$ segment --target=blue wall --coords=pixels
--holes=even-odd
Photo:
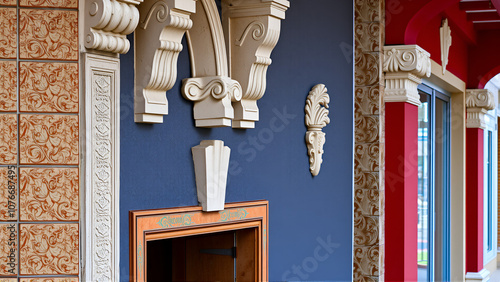
[[[351,0],[293,0],[283,23],[280,40],[271,57],[273,62],[268,71],[266,95],[258,102],[260,110],[260,120],[252,130],[239,130],[228,128],[207,129],[195,128],[192,116],[192,103],[184,99],[180,93],[181,79],[190,76],[188,53],[186,49],[179,56],[177,84],[168,93],[169,115],[164,117],[164,123],[153,125],[133,123],[133,50],[122,57],[121,98],[121,190],[120,194],[121,236],[121,279],[127,281],[129,273],[129,239],[128,210],[135,210],[197,205],[196,190],[191,148],[205,139],[221,139],[232,149],[229,179],[226,198],[227,202],[267,199],[270,203],[269,252],[270,280],[351,280],[352,274],[353,106],[353,69],[352,58],[343,54],[341,46],[353,45],[353,13]],[[304,109],[306,97],[311,88],[318,83],[326,84],[331,98],[330,107],[331,123],[325,129],[327,140],[320,174],[314,178],[310,175],[305,140]]]

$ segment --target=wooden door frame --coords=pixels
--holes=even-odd
[[[259,280],[264,281],[268,280],[268,201],[255,201],[251,202],[243,202],[226,204],[224,210],[217,212],[203,212],[200,206],[161,209],[157,210],[129,211],[130,243],[130,281],[147,281],[146,273],[147,241],[174,238],[236,230],[248,228],[256,228],[259,234],[257,242],[259,251],[258,258],[258,274]]]

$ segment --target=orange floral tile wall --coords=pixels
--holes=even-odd
[[[78,281],[79,269],[79,98],[78,33],[78,0],[0,0],[0,281]]]

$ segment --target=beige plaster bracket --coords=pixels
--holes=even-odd
[[[234,117],[234,112],[230,101],[240,101],[242,91],[239,83],[229,77],[227,59],[227,54],[222,26],[218,10],[214,0],[198,0],[196,4],[196,14],[192,15],[193,23],[193,28],[188,31],[187,38],[190,51],[192,78],[184,79],[182,88],[183,96],[187,99],[194,102],[193,114],[196,127],[224,127],[231,126],[231,122]]]
[[[229,67],[231,77],[240,82],[243,90],[243,96],[241,101],[233,103],[235,114],[232,127],[237,128],[255,128],[255,122],[259,120],[259,110],[256,101],[263,97],[266,89],[266,76],[267,70],[272,61],[270,56],[279,39],[281,23],[290,4],[288,0],[222,0],[222,16],[227,48],[229,52]]]
[[[485,116],[489,110],[493,110],[497,106],[493,93],[486,89],[466,89],[466,101],[467,113],[466,128],[478,128],[485,129],[486,125]]]
[[[422,77],[430,77],[431,71],[431,67],[430,54],[426,51],[417,45],[399,45],[395,46],[384,46],[384,57],[383,70],[385,73],[386,88],[385,89],[385,102],[406,102],[418,106],[421,104],[419,94],[417,88],[422,81]]]
[[[127,53],[130,47],[130,43],[126,36],[134,31],[137,26],[139,19],[139,12],[136,6],[143,2],[143,0],[93,0],[85,2],[85,20],[84,27],[85,31],[84,40],[84,48],[97,50],[106,52],[123,54]]]
[[[196,12],[196,0],[160,0],[158,1],[146,1],[138,7],[141,15],[139,25],[135,33],[135,98],[134,102],[135,122],[142,123],[163,123],[163,115],[168,115],[168,101],[165,93],[174,86],[177,78],[177,58],[183,47],[181,42],[184,35],[193,25],[190,15]]]

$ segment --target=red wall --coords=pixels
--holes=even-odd
[[[500,42],[500,31],[495,30],[487,31],[475,31],[472,23],[467,21],[465,12],[459,10],[459,0],[386,0],[386,45],[417,44],[432,54],[431,58],[438,63],[441,63],[440,37],[440,30],[442,19],[448,18],[452,34],[452,42],[447,69],[459,78],[467,82],[467,88],[483,88],[485,83],[500,71],[500,53],[498,49]]]

